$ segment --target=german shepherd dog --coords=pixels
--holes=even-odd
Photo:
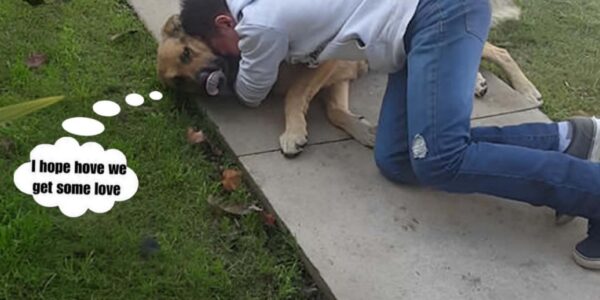
[[[279,138],[281,150],[285,156],[292,157],[299,154],[308,140],[307,124],[305,117],[310,102],[319,92],[323,94],[326,105],[327,116],[332,124],[342,129],[363,145],[373,147],[375,138],[375,127],[363,117],[351,112],[349,108],[349,88],[350,82],[365,73],[368,68],[366,61],[345,61],[333,60],[322,63],[318,68],[310,68],[300,65],[281,64],[278,80],[271,93],[285,97],[285,131]],[[159,79],[169,87],[199,94],[204,94],[199,74],[218,70],[222,70],[230,82],[234,81],[237,68],[237,61],[228,61],[215,55],[203,40],[187,35],[183,30],[178,15],[172,15],[162,28],[162,38],[158,47],[157,66]],[[483,58],[499,66],[506,74],[514,89],[528,97],[540,102],[541,95],[536,88],[527,78],[517,64],[506,50],[486,42],[483,51]],[[509,19],[517,20],[520,16],[520,9],[510,0],[490,0],[493,14],[493,25]],[[479,73],[474,96],[482,97],[487,90],[485,79]]]

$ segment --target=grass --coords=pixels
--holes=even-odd
[[[236,219],[221,214],[205,202],[209,195],[218,195],[236,203],[258,203],[257,198],[244,187],[232,193],[223,193],[220,186],[220,168],[233,166],[235,162],[229,154],[217,158],[204,148],[188,145],[185,139],[185,129],[192,125],[204,128],[215,141],[215,131],[201,113],[188,114],[174,108],[172,94],[159,102],[146,103],[135,109],[124,104],[124,96],[131,92],[147,93],[161,88],[156,81],[154,62],[156,44],[124,1],[110,0],[47,1],[47,5],[31,7],[24,1],[0,1],[0,106],[53,95],[66,95],[65,101],[0,128],[0,299],[297,299],[303,297],[302,288],[309,284],[292,238],[278,229],[265,226],[258,214]],[[100,215],[89,212],[81,218],[71,219],[62,215],[57,208],[43,208],[13,187],[12,172],[29,158],[29,153],[37,144],[50,143],[68,134],[61,129],[62,120],[77,116],[93,117],[104,122],[107,131],[94,138],[77,138],[80,143],[94,140],[107,148],[119,148],[127,157],[129,166],[139,175],[139,190],[132,199],[116,205],[109,213]],[[119,116],[112,118],[97,117],[92,111],[92,103],[104,99],[111,99],[121,104],[123,110]],[[37,70],[28,70],[24,60],[33,52],[47,53],[48,63]],[[147,259],[140,255],[141,244],[149,238],[160,243],[160,251]],[[110,42],[110,36],[133,29],[139,31]]]
[[[529,0],[519,3],[524,12],[520,21],[506,23],[493,30],[490,36],[491,41],[503,47],[507,48],[542,94],[545,100],[542,110],[553,120],[562,120],[574,115],[600,115],[600,17],[600,0]]]
[[[220,167],[235,165],[230,156],[215,157],[204,149],[188,145],[183,135],[189,125],[205,128],[214,140],[216,132],[201,114],[187,114],[173,108],[173,95],[168,94],[165,100],[134,108],[123,105],[123,97],[130,92],[147,93],[160,87],[155,80],[154,61],[156,45],[124,1],[55,0],[46,5],[31,7],[24,1],[0,1],[0,107],[42,97],[65,94],[68,98],[64,102],[0,128],[0,299],[296,299],[304,297],[301,290],[308,283],[292,239],[275,228],[265,227],[257,215],[234,219],[219,214],[205,202],[208,195],[220,195],[232,202],[255,203],[258,199],[245,188],[225,195],[218,184]],[[575,114],[599,114],[600,81],[600,0],[531,0],[522,2],[523,16],[522,21],[504,24],[492,32],[490,40],[508,49],[544,95],[545,103],[543,109],[552,119],[562,119]],[[91,110],[92,103],[102,99],[112,99],[121,103],[124,110],[118,117],[101,119],[108,130],[96,138],[77,138],[81,142],[94,140],[105,146],[121,150],[127,157],[129,166],[137,173],[140,181],[138,193],[130,200],[116,205],[109,213],[101,215],[89,213],[78,219],[65,218],[57,209],[42,208],[29,197],[17,191],[12,182],[12,172],[28,159],[29,151],[39,144],[53,142],[66,134],[59,126],[64,119],[75,116],[96,117]],[[29,53],[42,52],[48,55],[49,62],[39,70],[29,70],[24,63]],[[157,254],[147,259],[140,255],[141,245],[146,238],[154,238],[162,246]],[[110,36],[134,29],[139,31],[111,43]]]

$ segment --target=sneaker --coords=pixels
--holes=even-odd
[[[582,241],[577,244],[573,254],[574,259],[577,264],[584,268],[594,270],[600,270],[600,220],[596,222],[599,224],[594,227],[591,220],[588,223],[588,237]]]
[[[590,118],[580,117],[568,119],[572,129],[571,143],[566,149],[565,153],[576,157],[594,162],[600,162],[600,119],[593,117]]]
[[[555,211],[555,225],[560,226],[566,225],[567,224],[571,222],[575,219],[575,216],[560,213],[557,211]]]
[[[593,117],[589,118],[585,117],[577,117],[568,120],[572,128],[571,141],[565,152],[569,155],[594,162],[600,162],[600,119]],[[555,215],[555,224],[561,226],[571,222],[576,217],[556,212]]]

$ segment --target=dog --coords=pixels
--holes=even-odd
[[[326,105],[326,111],[329,121],[346,132],[360,143],[368,147],[374,147],[376,128],[365,118],[349,110],[349,88],[351,82],[367,72],[368,66],[365,61],[347,61],[334,60],[324,62],[315,69],[300,65],[281,64],[278,79],[273,89],[272,94],[285,96],[285,130],[279,138],[282,153],[287,157],[293,157],[301,153],[308,140],[307,124],[305,116],[311,101],[318,93],[322,94]],[[166,22],[162,29],[162,35],[157,52],[157,69],[159,80],[169,87],[193,93],[204,93],[199,75],[220,69],[226,74],[230,81],[234,81],[237,61],[229,61],[215,55],[203,40],[190,36],[184,32],[178,15],[173,15]],[[541,101],[541,95],[506,50],[495,46],[488,42],[484,47],[482,57],[500,67],[506,74],[514,89],[526,96],[537,101]],[[520,16],[520,10],[512,0],[490,0],[493,14],[493,24],[496,25],[507,20],[517,20]],[[487,92],[487,85],[483,76],[478,74],[474,96],[481,97]]]

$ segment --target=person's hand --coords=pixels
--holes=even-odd
[[[225,75],[221,70],[217,70],[210,73],[207,78],[205,84],[205,88],[204,86],[206,93],[210,96],[218,96],[220,92],[220,87],[222,87],[226,80],[226,76]]]

